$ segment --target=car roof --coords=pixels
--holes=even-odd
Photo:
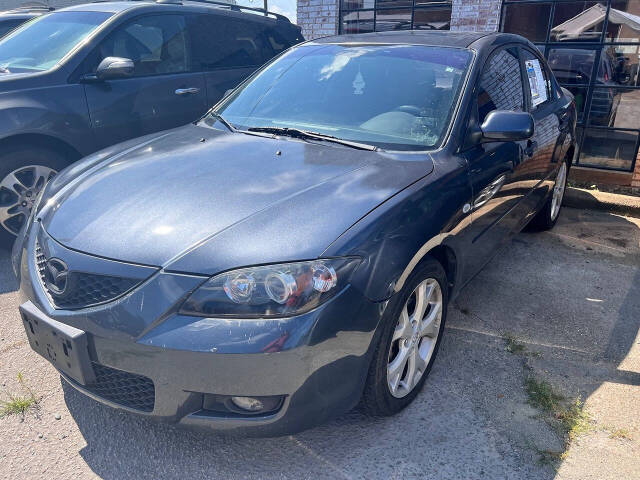
[[[37,16],[41,15],[41,13],[28,13],[20,12],[22,13],[8,12],[0,12],[0,21],[9,20],[27,20]]]
[[[94,11],[112,13],[117,13],[139,6],[141,2],[120,1],[118,2],[97,2],[74,5],[57,10],[58,12],[63,11]]]
[[[342,35],[322,38],[311,41],[312,43],[367,44],[407,44],[431,46],[443,46],[463,48],[467,48],[479,40],[498,37],[513,37],[512,41],[520,41],[520,37],[515,35],[495,33],[465,32],[409,30],[407,31],[392,31]]]
[[[103,12],[116,14],[125,11],[133,9],[160,7],[173,7],[178,9],[187,7],[210,10],[215,13],[225,14],[226,12],[241,13],[245,13],[246,11],[263,12],[261,9],[246,7],[239,5],[235,5],[221,1],[217,1],[208,2],[205,0],[158,0],[126,0],[107,2],[98,0],[92,3],[87,3],[66,7],[56,11],[82,11]],[[269,12],[269,16],[250,14],[254,17],[262,19],[273,20],[273,17],[284,19],[289,23],[289,19],[281,15]]]

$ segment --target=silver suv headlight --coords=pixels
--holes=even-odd
[[[256,318],[292,316],[307,312],[333,297],[348,285],[351,274],[359,262],[356,257],[334,259],[322,259],[310,261],[269,265],[238,269],[214,276],[198,288],[182,305],[180,313],[187,315]]]

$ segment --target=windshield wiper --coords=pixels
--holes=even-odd
[[[208,115],[216,119],[232,132],[237,132],[238,130],[229,122],[221,115],[212,111],[208,113]]]
[[[292,137],[292,138],[307,139],[326,141],[343,145],[357,149],[372,151],[377,151],[378,147],[372,145],[341,139],[337,137],[316,132],[286,127],[251,127],[246,130],[249,132],[259,132]]]

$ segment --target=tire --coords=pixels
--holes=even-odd
[[[443,334],[447,311],[448,294],[446,274],[440,263],[428,256],[409,277],[402,290],[393,297],[386,309],[381,324],[382,331],[378,338],[378,343],[373,354],[361,402],[361,406],[365,413],[374,416],[389,416],[395,414],[411,403],[421,390],[435,360]],[[430,297],[434,304],[430,303],[425,312],[422,326],[426,327],[431,314],[438,308],[433,306],[439,302],[440,314],[433,317],[439,322],[430,329],[432,336],[415,339],[416,333],[421,326],[410,327],[413,333],[408,348],[423,354],[429,346],[429,352],[426,359],[422,356],[422,373],[410,389],[402,385],[402,380],[411,378],[412,361],[408,354],[406,364],[402,369],[397,384],[395,380],[396,376],[388,372],[400,370],[394,366],[402,364],[400,345],[406,346],[404,337],[394,338],[405,331],[403,318],[412,317],[417,308],[417,298],[414,291],[423,285],[427,288],[437,283]],[[397,386],[394,394],[393,389],[394,382]],[[407,314],[402,313],[407,306]]]
[[[45,183],[54,175],[69,163],[66,157],[57,151],[37,147],[13,146],[5,149],[0,155],[0,248],[11,248],[18,232],[26,220],[36,198]]]
[[[552,229],[558,220],[567,183],[569,168],[569,159],[565,159],[559,169],[553,189],[542,209],[536,215],[527,226],[526,230],[533,231],[544,231]],[[563,182],[559,185],[558,181]]]

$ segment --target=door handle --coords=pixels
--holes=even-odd
[[[533,156],[537,147],[537,142],[529,140],[525,149],[524,148],[524,153],[529,157]]]
[[[479,192],[478,196],[474,199],[473,204],[473,208],[476,209],[484,205],[496,195],[500,190],[506,181],[507,175],[503,174],[489,184]]]
[[[175,90],[175,95],[181,95],[179,96],[196,94],[200,92],[200,88],[191,87],[189,88],[180,88]]]

